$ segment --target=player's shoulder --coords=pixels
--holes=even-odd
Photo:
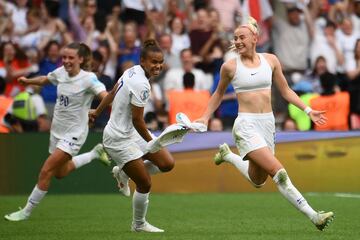
[[[235,73],[237,65],[236,57],[232,57],[234,58],[231,58],[224,62],[222,66],[222,71],[226,73],[231,75]]]
[[[271,53],[260,53],[268,62],[275,65],[279,60],[278,59],[276,55]]]

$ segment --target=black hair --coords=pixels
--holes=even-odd
[[[146,58],[147,57],[149,52],[161,52],[162,54],[162,51],[158,44],[157,43],[154,39],[149,39],[144,41],[142,50],[141,51],[140,57],[142,58]]]
[[[335,93],[334,88],[337,84],[337,76],[331,73],[327,72],[324,73],[320,75],[320,79],[321,87],[323,88],[322,95],[331,95]]]
[[[86,71],[90,71],[91,69],[92,54],[91,50],[87,45],[83,43],[74,42],[67,45],[66,48],[78,50],[77,51],[78,56],[83,58],[83,62],[80,64],[80,68]]]
[[[190,87],[190,89],[194,88],[195,82],[195,77],[193,73],[192,72],[188,72],[183,75],[183,85],[185,89],[189,89]]]
[[[99,52],[101,51],[96,50],[92,52],[92,56],[93,60],[95,60],[99,62],[103,62],[103,55]]]
[[[46,45],[44,49],[45,54],[47,55],[49,50],[52,45],[56,45],[60,50],[60,45],[58,41],[54,40],[50,40]]]

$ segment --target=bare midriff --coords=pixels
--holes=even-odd
[[[271,89],[264,89],[260,90],[256,90],[245,92],[236,93],[239,105],[238,112],[249,113],[267,113],[272,112],[271,99]]]

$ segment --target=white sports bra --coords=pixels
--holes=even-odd
[[[234,77],[231,82],[236,93],[258,90],[267,89],[271,89],[272,81],[272,71],[271,67],[265,58],[262,54],[258,54],[260,60],[260,64],[258,67],[250,68],[245,66],[242,62],[240,56],[236,56],[236,71]]]

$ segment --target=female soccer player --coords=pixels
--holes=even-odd
[[[11,214],[5,215],[5,219],[12,221],[19,221],[28,219],[33,209],[37,206],[48,191],[52,177],[54,176],[59,179],[64,177],[74,170],[90,162],[96,158],[109,165],[109,160],[100,143],[89,152],[76,156],[86,139],[88,132],[88,113],[93,96],[97,96],[101,99],[107,95],[104,85],[99,81],[94,73],[85,70],[89,69],[91,58],[91,51],[85,44],[79,43],[71,43],[64,48],[62,57],[63,65],[47,75],[33,78],[20,77],[18,80],[22,85],[37,85],[41,86],[50,82],[57,85],[57,101],[55,107],[51,128],[49,149],[50,155],[44,163],[39,175],[38,181],[28,199],[26,206],[22,209]]]
[[[240,156],[233,153],[226,143],[220,146],[220,150],[214,158],[216,165],[226,162],[233,164],[256,188],[264,185],[268,175],[272,177],[281,194],[299,210],[309,218],[318,229],[323,230],[333,218],[333,212],[322,213],[314,211],[301,194],[292,184],[286,171],[281,163],[274,155],[274,147],[275,123],[271,105],[271,85],[273,80],[284,98],[289,102],[304,110],[316,124],[323,124],[327,121],[322,111],[316,111],[306,106],[288,85],[281,68],[278,58],[274,54],[257,53],[255,49],[258,37],[258,26],[255,19],[249,18],[248,23],[237,27],[234,31],[234,40],[233,49],[238,54],[236,58],[231,59],[224,63],[221,69],[221,79],[217,88],[211,98],[207,109],[198,122],[207,123],[212,114],[218,107],[229,83],[234,87],[239,105],[238,116],[233,127],[233,134]]]
[[[94,120],[110,103],[113,103],[110,119],[105,128],[103,138],[104,148],[109,155],[117,164],[113,171],[120,184],[127,185],[127,176],[131,178],[136,184],[136,189],[133,195],[133,221],[131,226],[131,230],[137,232],[163,232],[163,230],[153,226],[145,220],[149,201],[148,199],[151,186],[151,181],[150,174],[169,171],[174,167],[174,160],[166,148],[154,153],[147,153],[146,148],[148,142],[154,139],[146,127],[143,116],[144,108],[150,96],[151,89],[150,88],[149,79],[159,75],[163,67],[164,57],[162,52],[155,40],[149,39],[144,42],[140,58],[140,65],[137,65],[125,71],[113,88],[96,109],[89,112],[90,120]],[[130,192],[124,194],[129,196]],[[145,161],[142,159],[149,159]]]

